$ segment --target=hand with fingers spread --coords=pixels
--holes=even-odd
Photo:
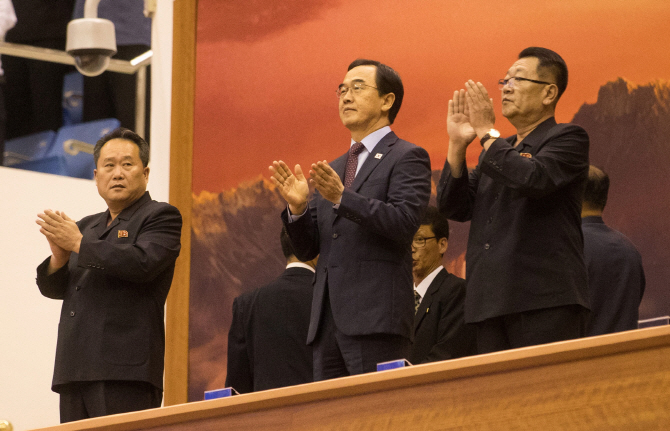
[[[285,162],[281,161],[273,161],[273,164],[269,168],[271,175],[270,179],[278,188],[281,195],[286,201],[292,214],[298,215],[303,213],[307,205],[307,200],[309,193],[309,187],[308,182],[299,164],[295,164],[295,174],[289,169]]]
[[[476,82],[469,80],[466,84],[466,97],[469,114],[470,123],[479,138],[482,138],[491,129],[495,127],[495,116],[492,99],[490,98],[486,89],[480,82]]]
[[[59,211],[53,211],[48,209],[38,215],[39,219],[35,222],[41,227],[40,232],[46,237],[50,244],[52,243],[69,253],[74,252],[78,253],[80,248],[81,240],[83,236],[75,222],[63,212]]]
[[[325,160],[313,164],[309,172],[312,183],[325,199],[326,199],[334,204],[339,204],[344,190],[344,186],[339,176]]]
[[[470,123],[469,116],[468,107],[465,96],[465,90],[461,89],[460,91],[455,91],[452,100],[449,101],[447,123],[447,129],[450,140],[450,147],[454,146],[464,151],[467,146],[473,141],[476,136],[475,132]]]

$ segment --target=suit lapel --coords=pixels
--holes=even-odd
[[[96,224],[92,226],[97,238],[100,239],[121,222],[119,220],[128,220],[142,205],[151,200],[151,198],[147,190],[140,198],[127,208],[125,209],[107,226],[107,221],[109,217],[109,209],[103,213],[102,213],[100,218]]]
[[[432,304],[433,297],[437,292],[444,281],[448,277],[448,272],[443,267],[442,269],[433,280],[427,290],[426,293],[421,302],[418,310],[415,316],[415,326],[414,324],[415,333],[418,328],[424,317],[430,312],[430,308]]]
[[[352,184],[351,189],[356,192],[358,191],[368,177],[384,158],[398,139],[394,132],[390,132],[383,137],[373,149],[366,159],[355,178]]]
[[[89,228],[94,232],[97,239],[101,239],[105,234],[108,230],[107,221],[109,217],[109,209],[103,213],[101,213],[96,223]],[[110,228],[111,227],[114,223],[110,224]]]

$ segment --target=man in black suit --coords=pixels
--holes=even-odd
[[[413,323],[413,301],[411,267],[411,243],[429,199],[431,184],[431,172],[429,156],[425,150],[397,137],[390,128],[400,107],[404,91],[400,77],[392,68],[375,61],[359,59],[351,63],[344,80],[337,90],[340,118],[351,133],[350,150],[332,162],[320,161],[311,165],[309,175],[317,190],[308,204],[309,184],[298,164],[293,173],[283,161],[275,161],[270,168],[272,180],[289,206],[281,215],[298,258],[308,261],[319,255],[309,331],[307,341],[314,347],[314,369],[315,381],[374,371],[377,363],[407,357],[411,342]]]
[[[584,254],[588,272],[591,312],[586,331],[586,336],[592,336],[636,329],[639,316],[638,310],[646,285],[641,255],[631,241],[623,234],[605,225],[602,216],[607,200],[610,180],[606,173],[595,166],[590,166],[582,206],[582,229],[584,237]]]
[[[179,211],[169,204],[153,201],[146,189],[149,173],[149,146],[140,136],[126,129],[118,129],[99,140],[94,149],[96,168],[94,172],[98,192],[108,205],[107,211],[86,217],[76,223],[62,211],[44,210],[37,221],[50,246],[52,254],[37,269],[37,284],[43,296],[63,300],[59,329],[52,389],[59,393],[61,422],[160,407],[162,399],[165,339],[164,330],[164,307],[179,253],[182,221]]]
[[[471,221],[466,259],[467,263],[466,275],[467,285],[465,312],[466,322],[477,324],[478,352],[484,353],[581,337],[588,309],[587,275],[583,257],[583,242],[580,223],[581,197],[588,170],[589,139],[585,131],[577,125],[556,123],[554,114],[557,102],[567,86],[567,67],[559,54],[544,48],[532,47],[524,50],[499,84],[502,91],[502,112],[518,133],[504,140],[496,129],[493,104],[484,86],[471,80],[466,83],[466,89],[455,92],[449,103],[447,124],[449,135],[448,155],[438,188],[438,207],[450,220]],[[466,148],[478,137],[483,148],[476,168],[468,174],[465,162]]]
[[[448,247],[449,225],[447,218],[439,213],[436,207],[429,206],[413,239],[412,250],[416,313],[414,327],[414,340],[409,360],[413,364],[425,363],[450,359],[476,354],[476,340],[474,328],[464,323],[465,280],[449,273],[442,265],[442,259]]]
[[[240,394],[313,382],[312,349],[306,343],[309,324],[316,259],[308,262],[301,262],[295,256],[286,229],[282,228],[280,239],[283,253],[287,262],[286,269],[281,276],[269,284],[241,295],[233,301],[233,317],[228,336],[228,347],[226,387],[234,387]]]

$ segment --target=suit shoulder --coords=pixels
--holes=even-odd
[[[162,212],[178,214],[181,216],[179,209],[172,205],[166,202],[152,200],[148,202],[147,209],[157,212]]]
[[[589,139],[588,134],[584,128],[579,125],[572,123],[558,123],[549,131],[548,136],[552,136],[569,134],[577,136],[580,138],[588,140]]]
[[[447,276],[443,280],[439,288],[439,289],[445,297],[460,296],[465,294],[465,287],[466,285],[465,280],[450,273],[447,273]]]
[[[236,297],[233,302],[235,307],[242,310],[247,310],[252,302],[257,293],[258,289],[253,290],[245,292]]]
[[[398,138],[395,144],[398,148],[404,151],[414,151],[423,154],[428,154],[426,150],[422,147],[400,138]]]

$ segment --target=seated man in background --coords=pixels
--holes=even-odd
[[[232,387],[240,393],[245,393],[313,382],[313,367],[312,348],[306,344],[310,318],[314,275],[317,258],[307,262],[301,262],[296,258],[286,231],[283,227],[280,238],[283,253],[287,263],[286,269],[281,276],[267,285],[239,296],[233,303],[233,318],[228,337],[228,349],[226,387]]]
[[[179,210],[169,204],[152,200],[146,189],[149,175],[149,144],[131,130],[119,128],[98,141],[94,149],[95,181],[100,195],[108,206],[107,211],[85,217],[76,223],[61,211],[44,210],[39,216],[40,231],[46,238],[53,254],[37,267],[37,283],[41,293],[48,298],[63,300],[59,326],[52,390],[60,394],[60,419],[62,423],[82,419],[160,407],[162,400],[165,344],[164,309],[180,248],[182,220]]]
[[[640,254],[634,245],[625,235],[605,225],[602,216],[607,201],[609,186],[609,178],[607,174],[595,166],[590,166],[582,206],[582,229],[584,237],[584,254],[588,272],[591,313],[587,326],[586,336],[592,336],[628,330],[637,329],[638,310],[645,288],[645,277]]]
[[[436,207],[427,207],[427,209],[412,243],[413,273],[416,312],[414,328],[414,341],[409,359],[412,364],[424,363],[456,358],[476,354],[477,348],[476,343],[475,328],[464,323],[465,280],[449,273],[442,265],[442,260],[448,246],[449,226],[447,218],[439,213]]]

